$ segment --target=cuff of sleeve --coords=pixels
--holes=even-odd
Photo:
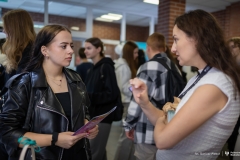
[[[123,127],[125,131],[129,131],[132,130],[132,127],[131,127],[127,125],[123,125]]]

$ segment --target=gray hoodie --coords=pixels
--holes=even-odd
[[[131,79],[131,71],[125,59],[121,58],[115,60],[115,70],[117,81],[117,83],[121,93],[122,102],[125,103],[129,103],[132,95],[131,91],[128,89],[130,86],[129,80]]]

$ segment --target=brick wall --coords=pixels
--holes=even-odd
[[[237,36],[240,37],[240,17],[239,19],[240,13],[240,2],[237,2],[232,4],[229,6],[225,8],[227,9],[220,11],[211,13],[216,17],[216,18],[220,24],[225,33],[226,39]]]
[[[101,39],[121,40],[120,39],[120,30],[121,24],[104,22],[98,21],[93,21],[93,37],[97,37]],[[77,18],[69,17],[54,15],[49,15],[49,23],[52,24],[61,24],[66,26],[69,28],[72,26],[76,26],[80,28],[80,31],[85,31],[86,29],[86,23],[85,19],[81,19]],[[149,27],[145,27],[128,25],[126,27],[126,39],[129,40],[139,41],[143,42],[147,39],[149,32]],[[105,54],[108,56],[112,57],[112,58],[117,60],[118,56],[114,51],[115,45],[113,45],[105,44]],[[43,23],[44,21],[44,14],[32,12],[28,12],[32,18],[34,22],[38,22]],[[80,41],[73,41],[74,45],[74,51],[76,58],[76,65],[78,62],[78,50],[82,45]],[[2,15],[3,15],[8,11],[11,9],[2,8]]]
[[[52,24],[61,24],[67,26],[69,28],[73,26],[76,26],[80,28],[80,31],[85,31],[86,27],[85,23],[85,19],[74,18],[72,17],[67,17],[55,15],[49,15],[49,23]],[[29,12],[29,13],[31,17],[34,22],[38,22],[43,23],[44,21],[44,14],[32,12]],[[10,10],[11,9],[8,9],[2,8],[2,15],[5,15],[3,14]]]
[[[166,38],[167,44],[171,47],[173,41],[172,38],[172,31],[174,23],[175,18],[185,12],[185,4],[186,0],[161,0],[159,7],[158,16],[158,23],[155,27],[155,31],[162,33]],[[240,12],[240,2],[236,2],[229,6],[224,10],[212,13],[216,18],[218,20],[224,31],[227,39],[234,36],[240,36],[240,22],[239,18]],[[93,21],[93,36],[99,37],[101,39],[105,39],[120,40],[120,24],[104,22],[97,21]],[[49,15],[49,23],[56,23],[65,25],[69,27],[74,26],[78,26],[80,29],[80,31],[86,31],[86,25],[85,19],[74,18],[55,15]],[[148,36],[149,32],[149,27],[145,27],[128,25],[126,27],[126,39],[129,40],[140,41],[145,42]],[[44,22],[44,15],[40,13],[29,12],[34,22]],[[109,55],[115,59],[117,57],[114,52],[114,45],[106,45],[106,49],[105,53]],[[81,46],[81,42],[77,41],[74,41],[74,48],[75,54]],[[8,11],[9,9],[2,8],[2,15]]]
[[[238,3],[234,3],[226,8],[227,9],[220,11],[211,13],[216,17],[220,25],[224,31],[226,38],[227,39],[228,39],[235,36],[240,36],[240,19],[239,21],[240,12],[239,7],[240,9],[240,2],[236,2]]]
[[[167,44],[171,47],[173,41],[172,38],[172,31],[175,18],[185,12],[185,0],[161,0],[160,5],[159,3],[158,20],[157,31],[163,34],[166,38]],[[239,18],[240,14],[240,2],[235,2],[237,3],[232,3],[231,5],[226,7],[226,9],[212,13],[216,18],[223,30],[225,34],[226,39],[228,39],[235,36],[240,36],[240,22]]]
[[[164,35],[166,39],[166,41],[169,47],[171,47],[173,42],[172,35],[172,30],[174,26],[174,22],[176,18],[177,17],[182,14],[185,13],[185,6],[186,0],[161,0],[158,9],[158,19],[157,32],[158,32]]]
[[[226,30],[226,10],[223,10],[215,12],[212,13],[215,18],[216,18],[223,30]]]
[[[149,27],[142,27],[127,25],[126,28],[126,38],[127,40],[131,40],[145,42],[147,38],[149,35]]]
[[[111,23],[98,21],[94,21],[93,24],[93,35],[94,37],[98,37],[103,39],[107,39],[118,40],[120,39],[120,25],[122,24]]]
[[[106,39],[119,40],[120,38],[120,24],[104,22],[97,21],[93,21],[93,36],[99,37],[101,39]],[[60,16],[56,15],[49,15],[49,23],[55,23],[64,25],[70,28],[72,26],[76,26],[80,28],[80,31],[85,31],[86,29],[86,24],[85,19],[81,19],[77,18]],[[135,26],[127,25],[126,28],[126,38],[129,39],[136,41],[145,41],[148,35],[149,31],[148,27]],[[39,22],[43,23],[44,21],[44,15],[40,13],[29,12],[34,22]],[[2,15],[11,9],[2,8]]]

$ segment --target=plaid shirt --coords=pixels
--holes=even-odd
[[[156,61],[149,61],[145,63],[144,63],[139,69],[137,73],[137,77],[143,81],[147,85],[148,89],[148,93],[149,99],[154,106],[156,106],[155,100],[161,103],[165,98],[165,85],[167,74],[167,69],[158,62]],[[132,129],[134,129],[135,130],[134,135],[134,142],[136,143],[155,144],[153,136],[154,127],[143,112],[142,111],[141,107],[136,103],[132,95],[131,101],[129,105],[128,112],[127,116],[123,124],[126,132]],[[154,56],[153,58],[158,57],[162,57],[166,58],[168,67],[172,67],[170,65],[170,60],[165,53],[161,53]]]

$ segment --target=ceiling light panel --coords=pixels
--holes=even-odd
[[[108,14],[109,15],[102,15],[101,18],[103,18],[113,20],[120,20],[122,18],[120,17],[112,16]]]
[[[113,20],[103,18],[99,17],[94,20],[107,22],[112,22]]]
[[[144,0],[143,2],[157,5],[159,4],[159,0]]]

